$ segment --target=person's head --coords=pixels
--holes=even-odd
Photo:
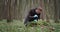
[[[35,10],[37,14],[40,14],[42,12],[42,8],[40,6],[39,8],[35,8],[37,9]]]

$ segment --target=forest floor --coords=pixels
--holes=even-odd
[[[17,20],[13,20],[13,22],[7,23],[7,21],[5,20],[1,21],[0,22],[0,32],[43,32],[41,31],[46,32],[50,31],[46,28],[45,27],[42,31],[41,27],[25,27],[23,23],[23,21]],[[51,23],[55,29],[55,30],[51,32],[60,32],[60,23],[53,23],[53,21],[51,21]]]

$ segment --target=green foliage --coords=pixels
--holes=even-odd
[[[18,20],[13,20],[13,22],[7,23],[7,21],[5,20],[2,21],[0,21],[0,32],[43,32],[41,31],[46,32],[50,32],[49,27],[43,27],[43,30],[41,27],[43,26],[40,25],[35,26],[37,27],[25,27],[22,20],[21,22]],[[59,32],[60,30],[59,31],[60,27],[60,24],[57,24],[51,23],[55,25],[52,25],[56,28],[55,31],[52,32]],[[36,24],[36,22],[31,22],[34,23]],[[40,22],[41,24],[40,20],[37,24]]]
[[[0,19],[1,22],[3,20],[1,19]]]
[[[40,21],[40,20],[36,22],[33,21],[28,23],[28,26],[37,26],[39,25],[42,26],[40,25],[49,26],[52,25],[50,23],[45,21]]]

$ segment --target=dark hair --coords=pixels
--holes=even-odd
[[[41,11],[42,11],[42,8],[35,8],[35,10],[38,9]]]

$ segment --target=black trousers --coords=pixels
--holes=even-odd
[[[38,20],[38,18],[34,18],[32,19],[26,18],[24,22],[25,27],[26,26],[30,23],[28,22],[31,22],[35,20],[39,21]]]

